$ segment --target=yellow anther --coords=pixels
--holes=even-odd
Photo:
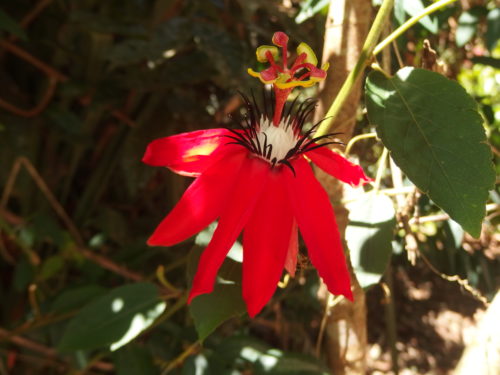
[[[266,52],[270,52],[274,59],[275,60],[277,59],[278,55],[278,48],[274,46],[264,45],[257,47],[256,54],[257,60],[260,62],[266,62],[268,61],[268,57],[266,56]]]
[[[306,58],[304,62],[309,63],[315,66],[317,65],[318,61],[318,60],[314,52],[309,45],[303,42],[302,41],[297,48],[297,53],[299,56],[303,53],[305,53],[307,57]]]

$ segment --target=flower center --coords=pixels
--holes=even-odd
[[[260,127],[255,137],[257,141],[262,147],[264,149],[260,156],[262,156],[269,161],[275,163],[278,161],[285,159],[291,149],[296,145],[298,138],[294,133],[293,127],[291,125],[289,118],[281,120],[279,124],[276,127],[270,120],[263,116],[260,117]]]

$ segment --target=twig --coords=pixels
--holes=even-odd
[[[14,334],[0,327],[0,339],[11,342],[16,345],[33,351],[42,354],[46,357],[52,358],[57,360],[67,365],[67,363],[58,357],[58,353],[55,349],[47,347],[39,343]],[[97,362],[93,364],[93,368],[108,372],[114,371],[114,367],[112,364],[104,362]]]
[[[7,222],[12,225],[21,225],[24,221],[22,218],[15,214],[5,209],[4,207],[0,206],[0,216]]]
[[[0,98],[0,107],[17,115],[23,117],[29,118],[34,117],[42,112],[47,106],[50,102],[55,92],[57,84],[57,78],[50,76],[48,79],[48,84],[46,89],[44,92],[42,97],[39,101],[33,108],[29,109],[23,109],[11,104]]]
[[[47,357],[40,356],[33,354],[27,354],[23,352],[20,352],[17,350],[0,348],[0,358],[4,357],[6,360],[8,368],[10,369],[17,365],[17,363],[22,362],[26,362],[37,367],[42,368],[49,366],[54,367],[58,373],[66,369],[67,369],[67,365],[55,359]],[[0,372],[1,375],[10,375],[6,368]],[[0,371],[2,367],[2,361],[0,361]]]
[[[429,216],[417,217],[411,218],[409,222],[411,224],[410,225],[428,222],[446,221],[446,220],[450,219],[450,215],[444,213],[443,214],[427,215]],[[486,210],[487,212],[499,210],[500,209],[500,205],[498,204],[492,203],[486,205]]]
[[[75,241],[78,249],[83,256],[104,268],[120,275],[124,277],[136,281],[144,280],[144,277],[138,273],[131,271],[126,268],[115,263],[109,259],[86,248],[84,241],[75,225],[62,206],[58,201],[38,172],[27,158],[23,157],[19,157],[14,163],[12,168],[0,202],[0,207],[4,208],[12,191],[15,182],[21,166],[24,166],[38,187],[49,202],[51,206],[67,228]]]
[[[166,367],[161,374],[161,375],[165,375],[167,374],[175,368],[183,363],[186,359],[188,357],[192,354],[197,350],[199,349],[200,345],[200,341],[196,341],[187,348],[177,357],[166,365]]]
[[[34,314],[35,319],[41,316],[41,313],[36,294],[37,290],[37,285],[35,284],[30,284],[28,288],[28,299]]]
[[[416,191],[416,187],[411,187],[410,194],[412,194],[405,199],[402,195],[396,195],[397,207],[397,218],[399,223],[401,223],[405,233],[405,249],[407,250],[408,258],[411,264],[415,265],[418,248],[418,241],[409,224],[411,213],[415,204],[415,200],[414,198]],[[390,160],[391,176],[395,190],[404,190],[402,171],[395,163],[391,157]]]
[[[488,301],[486,297],[478,290],[470,285],[467,279],[463,279],[458,275],[448,275],[439,271],[434,266],[424,254],[417,249],[421,258],[431,271],[443,279],[452,282],[456,283],[462,287],[478,300],[483,303],[485,307],[488,307],[490,303]]]
[[[84,242],[76,227],[63,208],[33,165],[26,157],[22,156],[16,159],[13,167],[0,204],[1,207],[5,207],[8,199],[12,191],[13,187],[21,166],[24,166],[38,187],[49,202],[49,203],[68,229],[70,233],[77,243],[79,247],[84,247]]]
[[[137,123],[121,111],[119,110],[113,110],[111,113],[112,116],[121,121],[127,125],[133,128],[137,128],[138,127]]]
[[[0,107],[22,117],[34,117],[43,111],[53,97],[58,82],[67,80],[67,77],[42,61],[33,56],[21,48],[10,42],[5,40],[0,40],[0,47],[1,47],[31,64],[43,72],[48,78],[48,85],[42,97],[37,105],[31,109],[27,110],[19,108],[14,105],[9,103],[2,99],[0,99]],[[29,23],[30,19],[25,22]]]
[[[40,70],[48,76],[53,77],[60,81],[65,81],[68,79],[65,75],[61,73],[42,61],[35,57],[16,45],[11,43],[4,40],[0,40],[0,47],[4,48],[10,52],[28,62]]]
[[[21,28],[26,28],[47,6],[51,4],[53,0],[40,0],[32,9],[31,11],[24,16],[20,23]]]

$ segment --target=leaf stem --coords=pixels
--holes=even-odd
[[[458,0],[440,0],[425,8],[418,14],[412,17],[394,31],[381,42],[377,45],[373,51],[373,55],[375,56],[379,53],[393,41],[395,40],[406,31],[421,19],[426,16],[436,11],[445,6]]]
[[[363,46],[360,56],[354,68],[349,74],[336,97],[325,116],[326,120],[321,125],[315,133],[315,137],[322,136],[328,134],[333,123],[354,86],[357,81],[361,76],[369,60],[372,56],[373,51],[383,29],[385,23],[391,13],[394,4],[394,0],[384,0],[379,10]]]

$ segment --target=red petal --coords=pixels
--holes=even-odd
[[[307,247],[310,259],[332,294],[343,295],[351,301],[353,297],[350,286],[350,279],[333,210],[327,194],[315,177],[310,167],[304,158],[298,158],[292,164],[296,173],[296,177],[290,172],[286,173],[288,191],[296,219],[303,238]]]
[[[320,147],[305,153],[315,164],[327,173],[331,175],[345,183],[348,183],[355,186],[373,181],[372,179],[366,176],[363,170],[360,166],[353,163],[337,153],[325,147]]]
[[[188,304],[195,297],[201,294],[212,292],[217,272],[231,247],[234,243],[247,221],[255,205],[267,183],[268,176],[270,175],[270,167],[268,163],[256,158],[247,158],[238,176],[236,184],[231,188],[232,192],[228,199],[230,203],[226,207],[222,213],[216,230],[209,244],[201,256],[193,282],[192,288],[188,300]]]
[[[214,129],[201,130],[179,134],[155,140],[148,145],[142,161],[150,165],[167,167],[179,174],[190,176],[197,176],[202,173],[213,161],[209,156],[220,146],[225,144],[223,136],[232,134],[227,129],[219,128]]]
[[[297,262],[298,252],[298,228],[296,220],[294,220],[293,223],[291,235],[289,242],[289,247],[287,255],[285,262],[285,267],[289,274],[293,277],[295,276]]]
[[[237,177],[245,159],[247,153],[243,148],[227,156],[210,167],[190,185],[175,207],[158,226],[148,241],[148,245],[170,246],[186,239],[197,233],[207,226],[217,218],[223,209],[226,201],[227,194],[231,191]]]
[[[249,315],[253,317],[258,313],[273,295],[283,272],[286,257],[288,252],[293,220],[291,206],[285,188],[285,181],[282,173],[274,171],[270,174],[269,182],[244,229],[243,244],[243,297],[246,303]]]

